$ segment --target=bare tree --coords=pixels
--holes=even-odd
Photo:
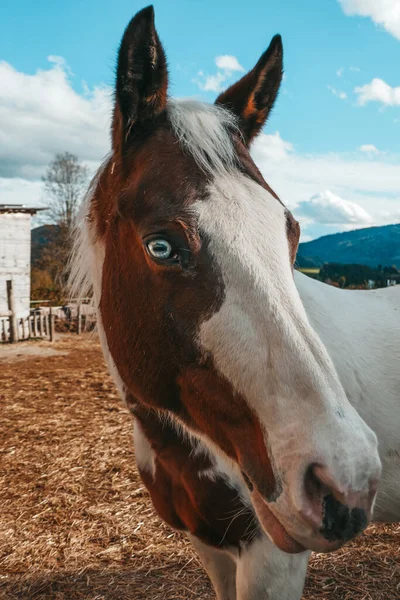
[[[67,152],[61,154],[57,154],[54,159],[49,165],[43,180],[50,207],[49,208],[49,213],[56,224],[67,233],[71,231],[87,184],[88,176],[88,168],[80,163],[77,156]]]
[[[53,282],[53,287],[57,289],[60,295],[68,275],[67,268],[69,255],[71,250],[72,234],[78,210],[86,189],[88,181],[88,168],[80,163],[77,156],[66,152],[61,154],[57,154],[54,159],[49,165],[43,180],[49,206],[49,213],[55,224],[53,237],[44,250],[37,266],[40,271],[48,274]]]

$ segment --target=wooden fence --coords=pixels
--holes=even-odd
[[[11,343],[31,339],[46,339],[49,341],[53,341],[57,323],[63,322],[67,326],[66,330],[74,331],[78,334],[90,329],[95,325],[96,317],[93,309],[87,304],[81,304],[80,302],[70,303],[64,307],[38,307],[31,310],[29,315],[23,318],[17,317],[16,304],[14,294],[12,281],[7,281],[7,290],[8,310],[0,313],[0,342],[6,342]],[[33,304],[37,304],[36,300]]]
[[[55,316],[50,309],[49,314],[32,313],[28,316],[23,318],[17,318],[12,311],[7,311],[0,314],[0,342],[8,342],[12,343],[29,339],[42,338],[53,341],[54,337],[55,323]]]

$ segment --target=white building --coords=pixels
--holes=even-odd
[[[386,282],[387,287],[395,286],[398,282],[397,279],[392,278],[388,278]]]
[[[0,313],[8,310],[7,289],[7,281],[12,279],[17,314],[17,318],[29,316],[30,301],[31,242],[31,218],[39,211],[45,209],[27,207],[23,205],[8,205],[0,204]]]

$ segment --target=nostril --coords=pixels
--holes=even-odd
[[[307,469],[305,473],[304,482],[304,489],[308,500],[313,504],[321,505],[323,497],[330,492],[329,488],[321,479],[318,475],[318,470],[322,468],[318,465],[312,463]]]
[[[326,495],[330,494],[331,490],[326,485],[316,474],[315,470],[317,466],[316,464],[311,464],[305,472],[303,484],[304,492],[301,512],[304,518],[315,526],[319,527],[321,526],[323,511],[323,500]]]
[[[332,475],[329,469],[323,466],[315,463],[312,467],[312,472],[314,476],[320,483],[325,489],[333,493],[335,497],[339,499],[343,498],[345,494],[345,490],[343,487],[340,489],[339,485],[335,479]]]
[[[315,525],[322,535],[330,542],[343,541],[348,541],[364,530],[368,523],[368,502],[365,493],[359,492],[346,491],[337,484],[328,469],[319,464],[314,463],[307,468],[304,478],[304,489],[306,502],[301,512],[304,518]]]
[[[322,486],[320,480],[315,474],[314,469],[315,465],[310,465],[305,473],[304,484],[305,489],[306,493],[309,498],[313,499],[319,495],[320,495],[320,491]]]
[[[323,508],[323,518],[322,525],[320,532],[327,540],[332,542],[339,541],[347,542],[356,536],[364,530],[368,524],[368,519],[365,510],[358,508],[349,509],[330,494],[324,497]]]

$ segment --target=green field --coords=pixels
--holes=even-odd
[[[302,273],[310,275],[310,274],[317,275],[319,274],[320,270],[319,268],[299,268],[298,271],[302,272]]]

